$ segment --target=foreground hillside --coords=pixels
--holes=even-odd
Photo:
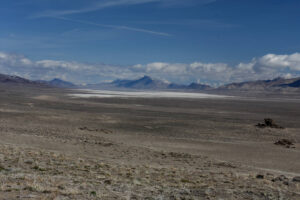
[[[274,199],[299,199],[299,184],[293,182],[284,176],[275,175],[267,172],[264,178],[258,178],[257,172],[253,171],[246,171],[233,164],[225,162],[212,161],[205,157],[196,156],[192,156],[188,154],[174,153],[165,153],[149,151],[136,151],[136,153],[143,153],[150,157],[157,157],[154,159],[150,158],[152,162],[159,163],[159,167],[149,163],[144,163],[132,164],[111,163],[102,158],[94,159],[84,157],[69,156],[61,152],[51,151],[46,151],[41,149],[20,147],[20,145],[6,145],[0,144],[0,151],[2,158],[1,162],[5,161],[5,164],[1,166],[1,176],[0,193],[1,199],[162,199]],[[129,152],[126,157],[130,156],[133,152]]]
[[[300,147],[299,122],[300,105],[298,101],[286,101],[226,99],[177,100],[165,99],[76,99],[65,96],[68,91],[48,88],[2,88],[0,116],[0,199],[300,199],[300,182],[298,177],[300,173],[299,151]],[[260,122],[266,117],[271,117],[285,129],[259,128],[254,125]],[[283,138],[292,140],[294,144],[291,149],[273,143]]]

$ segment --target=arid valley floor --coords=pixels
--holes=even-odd
[[[300,159],[300,100],[257,98],[197,99],[155,98],[75,98],[65,95],[73,91],[47,88],[29,88],[1,86],[0,106],[0,199],[145,199],[149,200],[182,199],[300,199]],[[264,118],[271,118],[285,129],[259,128],[255,124],[263,122]],[[287,148],[273,143],[281,139],[288,139],[294,142],[293,148]]]

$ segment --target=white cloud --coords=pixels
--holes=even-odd
[[[293,53],[295,54],[287,55],[282,55],[268,54],[262,57],[258,60],[259,64],[263,65],[267,67],[281,68],[285,68],[286,67],[292,69],[290,70],[295,70],[300,71],[300,53]]]
[[[93,70],[94,68],[93,66],[89,66],[89,65],[76,62],[69,62],[61,61],[47,60],[43,60],[41,61],[37,61],[35,64],[36,67],[49,68],[53,69],[62,68],[68,70],[74,71],[83,70]]]
[[[221,63],[208,63],[194,62],[196,63],[192,63],[190,66],[191,69],[204,72],[214,72],[219,73],[225,71],[229,69],[229,66],[227,64]]]
[[[146,65],[144,68],[145,72],[150,73],[164,73],[179,74],[186,73],[186,68],[185,64],[172,64],[166,63],[154,62],[156,63],[151,63]]]
[[[143,65],[139,64],[131,66],[122,66],[99,64],[90,64],[79,62],[75,62],[48,60],[33,61],[21,55],[12,54],[0,52],[0,73],[17,75],[36,80],[41,79],[48,80],[54,78],[59,78],[77,83],[95,83],[107,80],[122,79],[132,79],[146,75],[172,82],[179,83],[184,83],[197,82],[208,83],[215,85],[233,82],[237,82],[262,79],[271,79],[280,76],[288,78],[296,76],[300,76],[300,53],[296,53],[288,55],[284,55],[268,54],[259,58],[254,58],[248,63],[242,63],[232,66],[225,63],[210,63],[196,62],[188,64],[186,63],[177,63],[155,62]]]

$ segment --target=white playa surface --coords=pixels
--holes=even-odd
[[[78,90],[74,90],[77,92],[73,94],[68,94],[69,96],[77,98],[195,98],[193,99],[202,98],[230,98],[230,96],[216,95],[201,93],[178,92],[162,91],[118,91],[96,90],[84,90],[80,89]]]

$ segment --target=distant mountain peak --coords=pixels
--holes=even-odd
[[[145,76],[147,75],[135,80],[120,80],[120,79],[113,82],[114,85],[118,87],[121,87],[135,89],[158,89],[167,88],[167,85],[169,84],[162,82],[164,81],[156,80],[153,79],[149,76]]]
[[[192,83],[189,85],[187,86],[191,89],[203,89],[201,90],[206,89],[211,89],[212,87],[208,85],[199,83],[192,82],[194,83]]]
[[[50,81],[48,81],[48,85],[49,84],[56,87],[68,88],[72,88],[76,86],[76,85],[70,82],[62,80],[58,78],[55,78]]]
[[[154,80],[149,76],[145,75],[141,78],[139,79],[141,80]]]
[[[57,78],[52,79],[50,82],[56,82],[54,81],[64,82],[64,80]]]

